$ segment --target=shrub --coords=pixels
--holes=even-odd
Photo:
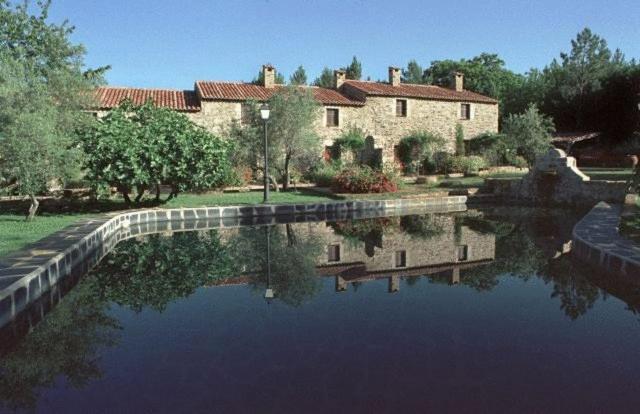
[[[337,174],[342,170],[342,164],[338,161],[333,161],[328,163],[323,163],[315,168],[311,173],[309,177],[315,184],[321,187],[331,187],[334,179]]]
[[[520,156],[515,156],[512,165],[518,168],[524,168],[528,166],[527,160],[524,157]]]
[[[487,165],[485,159],[479,156],[450,156],[447,160],[446,168],[445,169],[446,173],[463,173],[466,175],[476,175],[480,169],[485,168]]]
[[[419,173],[420,166],[427,167],[427,169],[434,169],[434,158],[437,149],[441,148],[445,144],[445,140],[441,136],[423,131],[417,131],[401,139],[398,145],[398,155],[400,159],[405,166],[405,172],[409,172]]]
[[[365,144],[365,139],[364,132],[359,128],[355,127],[351,127],[346,131],[338,138],[334,142],[334,146],[338,154],[342,154],[346,150],[350,151],[353,157],[353,161],[355,161],[357,157],[358,152],[364,148]]]
[[[536,106],[532,104],[521,114],[512,114],[507,117],[503,124],[503,131],[507,138],[507,147],[515,150],[516,154],[525,158],[529,165],[533,165],[537,156],[551,148],[551,140],[554,129],[553,120],[540,113]]]
[[[367,166],[359,166],[344,169],[335,177],[332,183],[332,187],[333,191],[345,193],[373,193],[396,192],[398,188],[397,182],[383,172],[374,170]]]

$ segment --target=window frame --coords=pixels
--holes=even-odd
[[[460,120],[471,120],[471,111],[472,113],[471,103],[461,103],[460,105],[459,116]],[[463,112],[463,108],[466,108],[466,113]]]
[[[339,108],[326,108],[325,123],[326,127],[339,127],[340,125],[340,113]],[[335,123],[330,124],[329,121],[330,117],[329,116],[330,113],[335,114],[333,118],[331,119],[333,119]]]
[[[327,245],[327,262],[330,263],[337,263],[341,261],[341,245],[338,243],[335,243]],[[332,253],[338,253],[336,254],[331,255],[333,254]],[[331,250],[334,249],[336,250]]]
[[[404,250],[396,250],[394,253],[394,268],[406,268],[408,260],[407,259],[407,253],[406,249]]]
[[[400,117],[405,118],[408,116],[408,100],[406,99],[396,99],[396,103],[395,112],[396,117]],[[399,104],[401,104],[401,108],[400,112],[398,111],[399,107]]]

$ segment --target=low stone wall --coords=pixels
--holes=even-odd
[[[103,257],[120,241],[141,235],[169,231],[190,231],[221,227],[232,227],[244,225],[266,225],[279,223],[330,220],[342,220],[401,214],[407,212],[416,213],[462,211],[466,209],[466,196],[453,196],[447,197],[420,199],[342,201],[311,204],[268,205],[140,210],[108,215],[102,218],[85,220],[53,234],[18,252],[11,254],[0,260],[0,328],[10,321],[19,313],[45,293],[50,291],[64,279],[71,275],[85,273]]]
[[[529,172],[529,168],[522,168],[511,166],[498,166],[494,167],[490,167],[486,169],[479,171],[479,176],[485,176],[495,174],[525,174]]]
[[[579,222],[574,226],[572,240],[572,255],[585,262],[595,266],[608,274],[628,277],[636,282],[640,282],[640,247],[619,235],[618,228],[622,207],[618,205],[610,205],[604,202],[600,202]]]

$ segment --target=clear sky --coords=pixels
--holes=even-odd
[[[487,0],[451,1],[307,0],[180,0],[53,0],[50,16],[53,21],[68,19],[77,27],[72,39],[85,45],[88,50],[86,62],[91,67],[111,64],[107,79],[111,85],[189,89],[195,80],[252,80],[263,63],[271,63],[287,77],[302,63],[311,82],[325,65],[334,68],[347,65],[355,54],[363,64],[363,75],[372,79],[385,78],[388,65],[404,66],[412,57],[425,67],[431,60],[468,58],[485,51],[500,54],[510,69],[521,73],[532,67],[543,67],[561,52],[569,50],[571,40],[585,25],[605,38],[612,49],[619,47],[628,57],[640,58],[640,0],[580,1],[551,0],[505,1]]]

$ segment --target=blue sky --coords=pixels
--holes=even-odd
[[[288,77],[300,63],[304,66],[311,81],[325,65],[334,68],[348,64],[354,54],[362,61],[364,77],[385,78],[388,65],[405,66],[409,59],[415,59],[424,66],[433,60],[474,56],[484,51],[498,53],[512,70],[522,73],[531,67],[542,67],[561,52],[570,49],[570,41],[585,25],[604,37],[611,48],[620,47],[628,58],[640,58],[640,0],[594,1],[535,0],[506,2],[491,0],[429,2],[425,1],[331,0],[253,0],[180,0],[54,0],[49,17],[56,22],[66,18],[77,27],[72,39],[85,45],[88,50],[86,61],[89,66],[113,65],[106,78],[111,85],[192,89],[194,80],[252,80],[263,63],[271,63]]]

